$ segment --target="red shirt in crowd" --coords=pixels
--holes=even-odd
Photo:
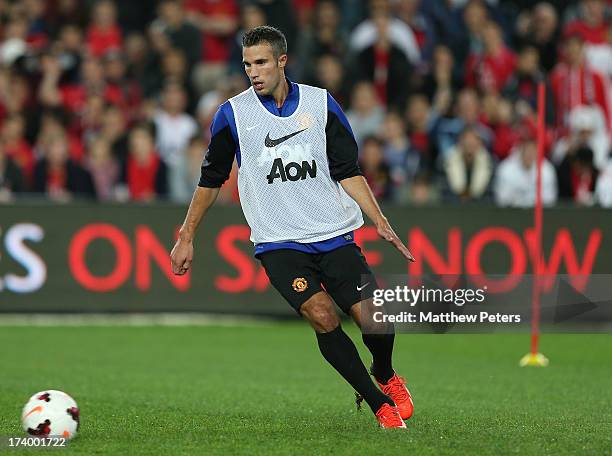
[[[108,28],[101,28],[95,25],[90,25],[87,31],[87,37],[86,39],[89,49],[95,57],[99,57],[112,50],[117,50],[121,49],[122,43],[122,38],[121,31],[118,25],[114,25]]]
[[[78,137],[74,135],[69,133],[68,136],[68,150],[70,159],[71,159],[77,163],[80,163],[82,160],[85,152],[83,143]]]
[[[590,26],[581,20],[576,20],[569,23],[564,27],[563,32],[564,36],[576,35],[577,34],[583,37],[586,43],[593,44],[605,44],[607,41],[607,34],[608,24],[605,22],[595,26]]]
[[[386,166],[381,165],[378,169],[372,170],[367,170],[363,168],[362,169],[363,174],[374,195],[378,199],[383,199],[389,196],[389,193],[392,185],[389,170]]]
[[[27,181],[32,182],[35,160],[34,154],[32,149],[26,140],[22,139],[12,143],[7,143],[4,147],[8,157],[10,157],[19,167],[24,174]]]
[[[389,70],[389,53],[387,49],[375,45],[374,50],[374,61],[375,65],[374,70],[374,78],[373,83],[379,100],[385,105],[387,104],[387,86]]]
[[[49,43],[49,37],[45,33],[39,32],[35,32],[37,33],[32,33],[27,36],[26,42],[30,48],[38,49],[42,49],[46,47]]]
[[[561,63],[556,66],[551,74],[551,87],[554,98],[557,121],[557,126],[562,134],[568,126],[569,113],[576,107],[580,105],[596,105],[600,107],[608,125],[612,127],[610,105],[610,88],[609,83],[603,75],[598,72],[588,68],[584,65],[578,68],[573,68],[565,63]]]
[[[74,113],[79,111],[83,108],[88,97],[88,91],[86,87],[76,84],[60,86],[62,104],[66,109]],[[106,102],[121,107],[124,101],[122,91],[118,86],[110,85],[106,85],[103,90],[103,96]]]
[[[572,169],[570,177],[571,187],[573,199],[578,202],[588,199],[588,195],[590,195],[594,192],[595,188],[595,179],[592,173],[579,173],[576,169]]]
[[[49,168],[47,171],[47,191],[51,192],[65,190],[67,189],[67,177],[65,167],[59,168]]]
[[[499,124],[491,127],[494,136],[491,148],[492,152],[498,159],[502,160],[507,157],[512,149],[518,141],[519,136],[511,124]]]
[[[239,10],[235,0],[186,0],[184,6],[186,10],[199,13],[210,19],[216,16],[237,19],[239,14]],[[202,33],[202,53],[203,51],[202,59],[207,62],[215,62],[213,63],[226,62],[229,58],[230,48],[229,43],[230,37],[223,37],[210,33]]]
[[[465,65],[465,79],[466,85],[487,91],[501,91],[514,71],[516,64],[516,58],[513,52],[504,46],[497,55],[486,54],[480,55],[472,53],[468,56]]]
[[[316,6],[317,0],[292,0],[292,6],[295,10],[299,19],[300,17],[300,24],[305,24],[311,16]]]
[[[132,200],[145,200],[156,195],[156,180],[160,165],[160,159],[156,153],[150,153],[149,160],[145,163],[140,163],[132,156],[128,157],[127,168],[127,183]]]
[[[415,131],[409,135],[410,144],[414,149],[418,151],[420,155],[425,156],[429,155],[429,149],[430,145],[429,136],[426,131]]]

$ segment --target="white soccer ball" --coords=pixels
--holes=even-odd
[[[79,428],[79,409],[74,399],[64,392],[55,390],[47,390],[36,393],[32,396],[23,408],[21,419],[23,428],[29,435],[44,437],[62,437],[68,440],[75,436]]]

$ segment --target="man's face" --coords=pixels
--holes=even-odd
[[[82,65],[82,76],[85,82],[89,84],[101,84],[104,80],[104,69],[101,64],[99,60],[92,58],[84,61]]]
[[[490,50],[494,49],[502,43],[502,38],[501,33],[499,29],[496,25],[490,23],[485,26],[482,35],[485,46]]]
[[[550,4],[540,3],[534,8],[533,26],[533,30],[537,32],[540,36],[547,37],[552,37],[557,26],[558,20],[555,10]]]
[[[361,162],[364,167],[368,170],[376,170],[380,165],[383,159],[383,152],[381,147],[379,143],[375,141],[366,141],[362,147],[361,156]]]
[[[477,2],[469,2],[464,10],[464,14],[463,18],[466,25],[468,29],[472,31],[476,31],[480,27],[487,21],[487,11],[481,3]]]
[[[51,165],[60,165],[64,163],[67,158],[67,146],[64,138],[57,137],[52,140],[48,147],[47,153],[46,157]]]
[[[183,21],[182,10],[179,4],[174,2],[164,2],[160,7],[160,14],[164,20],[168,22],[169,25],[176,27],[180,25]]]
[[[576,37],[572,37],[567,40],[565,44],[565,48],[566,56],[570,64],[579,64],[582,62],[583,54],[583,44],[582,40]]]
[[[286,53],[277,58],[274,57],[273,51],[271,45],[266,43],[243,48],[243,63],[248,77],[257,94],[262,95],[271,95],[277,87],[283,77],[283,72],[287,59]]]
[[[479,111],[479,101],[476,94],[469,90],[460,93],[459,95],[457,108],[459,117],[464,120],[467,124],[475,123],[478,117]]]
[[[335,57],[328,55],[323,55],[317,63],[317,73],[319,81],[321,81],[323,86],[328,89],[337,87],[342,84],[343,74],[343,70],[341,65]]]
[[[153,148],[152,140],[149,134],[145,131],[141,129],[133,130],[130,136],[130,147],[131,145],[130,153],[138,159],[141,160],[148,157]]]
[[[427,118],[429,114],[429,105],[427,99],[424,97],[419,95],[415,95],[409,102],[407,110],[407,117],[410,123],[414,125],[421,124],[427,121]]]
[[[535,48],[526,48],[519,56],[518,67],[521,72],[525,74],[531,74],[537,71],[539,64],[539,54]]]
[[[525,169],[530,169],[536,161],[537,155],[537,146],[535,142],[531,140],[525,141],[520,150],[520,156],[522,164]]]
[[[464,158],[467,162],[471,162],[476,156],[481,146],[480,139],[476,133],[472,131],[464,133],[460,140],[460,145]]]
[[[439,45],[434,52],[434,65],[436,68],[441,67],[447,69],[452,68],[454,63],[452,54],[448,47]]]
[[[589,21],[597,24],[603,21],[605,17],[605,12],[606,6],[604,0],[584,0],[583,4],[587,17]]]
[[[184,92],[180,88],[176,87],[169,87],[164,91],[163,96],[163,105],[166,110],[170,112],[180,112],[184,110],[186,102],[186,98]]]

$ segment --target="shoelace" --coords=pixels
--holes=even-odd
[[[383,392],[388,395],[394,395],[398,402],[402,402],[408,400],[409,395],[405,387],[405,378],[398,376],[399,380],[387,385],[383,388]],[[354,392],[355,396],[355,402],[357,410],[361,411],[362,407],[362,403],[364,399],[358,392]]]
[[[388,384],[383,388],[383,392],[389,396],[394,397],[398,402],[402,402],[408,400],[409,395],[405,386],[405,381],[403,377],[398,376],[396,380]]]

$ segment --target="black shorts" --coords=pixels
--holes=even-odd
[[[258,256],[272,284],[299,314],[301,305],[317,292],[326,291],[343,311],[348,314],[353,305],[365,299],[371,298],[377,286],[375,278],[358,246],[353,243],[325,253],[317,254],[311,254],[289,249],[275,250],[263,253]]]

